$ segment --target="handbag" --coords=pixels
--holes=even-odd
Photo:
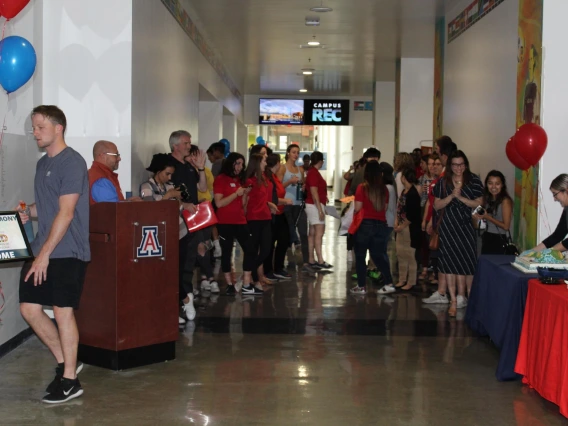
[[[506,255],[513,255],[518,256],[520,252],[516,245],[513,243],[509,229],[505,234],[501,233],[498,226],[496,226],[498,232],[501,238],[503,245],[503,254]]]
[[[354,235],[357,231],[361,224],[363,219],[363,209],[361,209],[357,212],[354,212],[353,217],[352,223],[349,227],[348,232],[349,234]]]
[[[205,201],[196,205],[196,211],[193,215],[185,209],[181,212],[189,232],[194,232],[214,225],[218,223],[211,201]]]

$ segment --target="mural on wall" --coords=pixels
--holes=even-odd
[[[169,11],[189,37],[195,44],[203,55],[215,70],[223,81],[231,91],[234,96],[242,103],[243,102],[242,95],[233,81],[222,63],[205,39],[199,30],[189,16],[181,4],[180,0],[161,0]]]
[[[443,89],[444,67],[445,28],[445,18],[441,17],[436,21],[435,34],[434,83],[434,106],[433,129],[433,141],[443,135]]]
[[[472,0],[472,2],[451,21],[448,24],[448,43],[450,43],[465,32],[468,29],[489,13],[497,6],[505,0]]]
[[[401,60],[397,59],[396,63],[395,78],[395,130],[394,134],[395,138],[395,154],[399,152],[400,140],[400,120],[401,88]]]
[[[517,85],[516,124],[517,128],[526,123],[533,123],[540,124],[540,102],[542,59],[542,36],[543,0],[519,0],[519,11],[517,67]],[[539,166],[537,165],[525,171],[515,168],[514,234],[518,245],[524,249],[533,247],[537,244],[538,204],[538,184]]]

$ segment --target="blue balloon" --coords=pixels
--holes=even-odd
[[[17,36],[11,36],[5,38],[0,44],[0,84],[5,89],[8,94],[17,90],[21,87],[31,78],[34,73],[37,61],[36,53],[31,43],[24,38]]]
[[[230,141],[224,138],[220,140],[220,144],[221,142],[224,146],[224,154],[225,158],[229,155],[230,151]]]
[[[264,140],[262,136],[258,136],[256,139],[257,144],[264,144]]]

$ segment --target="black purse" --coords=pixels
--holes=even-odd
[[[503,254],[506,255],[512,255],[517,256],[521,253],[520,252],[518,248],[513,242],[511,236],[510,231],[506,230],[508,231],[504,234],[501,234],[500,230],[499,232],[499,227],[496,227],[498,231],[502,241],[503,247]]]

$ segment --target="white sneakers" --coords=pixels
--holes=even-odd
[[[393,284],[389,284],[384,286],[376,292],[379,294],[388,294],[396,292],[396,289]]]
[[[449,304],[449,301],[450,302],[448,298],[445,294],[443,295],[436,291],[430,297],[421,299],[423,300],[421,301],[426,304]]]
[[[213,242],[214,248],[214,252],[213,254],[214,258],[220,258],[222,255],[222,250],[220,246],[219,240],[214,240]]]
[[[210,281],[206,279],[202,279],[200,286],[203,291],[210,291],[211,289],[211,285]]]
[[[183,308],[184,311],[188,320],[190,321],[194,320],[196,315],[196,311],[194,305],[193,306],[194,297],[192,293],[188,294],[189,300],[188,304],[184,303]]]
[[[211,293],[220,293],[220,291],[218,283],[214,280],[209,283],[210,285],[210,289]]]
[[[464,308],[467,306],[467,298],[466,298],[463,296],[458,295],[457,297],[457,301],[456,305],[457,309]]]

